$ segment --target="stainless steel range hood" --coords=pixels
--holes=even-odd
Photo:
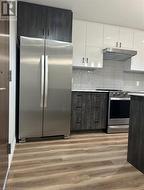
[[[128,50],[115,48],[107,48],[103,50],[104,58],[104,60],[110,60],[121,61],[125,61],[129,59],[137,54],[137,51],[132,50]]]

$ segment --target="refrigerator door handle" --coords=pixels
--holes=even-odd
[[[44,99],[43,101],[44,95],[44,55],[42,55],[41,58],[41,63],[40,61],[41,67],[41,97],[40,95],[41,98],[40,103],[40,107],[43,108],[43,103]]]
[[[47,108],[48,92],[48,55],[46,55],[45,58],[45,97],[44,104],[44,108]]]

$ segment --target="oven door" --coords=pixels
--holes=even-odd
[[[109,116],[108,125],[128,125],[129,123],[130,107],[130,98],[110,98],[109,105]]]

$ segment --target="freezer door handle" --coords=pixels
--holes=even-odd
[[[40,107],[43,108],[43,104],[44,98],[43,100],[44,94],[44,54],[43,56],[42,54],[40,63],[41,65],[41,97],[40,95],[41,98],[40,103]]]
[[[48,55],[46,55],[45,58],[45,97],[44,104],[44,108],[47,108],[48,92]]]

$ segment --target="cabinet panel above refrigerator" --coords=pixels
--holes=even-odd
[[[59,9],[60,8],[51,7],[35,4],[19,1],[18,2],[18,27],[17,25],[18,31],[18,36],[41,37],[40,38],[45,36],[50,39],[55,40],[70,42],[72,41],[72,21],[73,15],[71,10]]]

